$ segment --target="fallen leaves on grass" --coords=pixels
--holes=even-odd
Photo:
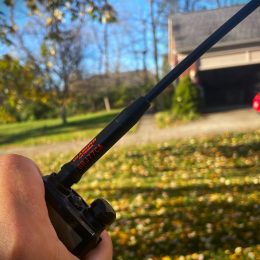
[[[75,185],[75,189],[89,202],[98,197],[104,197],[109,200],[117,212],[117,221],[110,227],[110,233],[113,239],[115,259],[142,259],[161,260],[177,259],[181,260],[224,259],[260,259],[260,205],[259,201],[260,191],[260,131],[250,133],[219,136],[213,139],[198,140],[194,139],[172,143],[166,143],[155,146],[144,147],[129,149],[113,150],[88,171],[79,184]],[[58,170],[61,165],[74,156],[70,154],[60,154],[56,156],[52,155],[37,159],[40,166],[46,173]]]

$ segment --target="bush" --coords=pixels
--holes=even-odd
[[[168,126],[172,124],[173,122],[173,118],[172,113],[171,113],[168,111],[165,111],[161,112],[157,112],[155,115],[155,117],[156,123],[159,128],[163,128]]]
[[[45,103],[38,101],[40,102],[28,102],[23,108],[19,114],[19,118],[18,121],[22,121],[35,120],[41,119],[54,118],[58,116],[57,108],[58,107],[53,104],[50,103],[52,102]]]
[[[176,87],[173,97],[172,110],[173,115],[175,119],[188,120],[192,120],[198,117],[199,116],[200,104],[201,100],[200,96],[200,91],[198,87],[194,84],[192,83],[191,79],[187,76],[183,78],[182,78]]]
[[[0,106],[0,123],[11,123],[16,121],[16,118],[12,115],[2,106]]]

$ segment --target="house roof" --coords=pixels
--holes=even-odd
[[[189,13],[176,14],[172,17],[173,19],[173,27],[175,40],[176,44],[176,48],[179,53],[183,53],[188,52],[192,50],[196,47],[203,41],[220,26],[239,10],[241,9],[242,5],[237,6],[229,7],[212,10],[208,10]],[[226,47],[251,43],[256,43],[260,44],[260,7],[256,11],[249,16],[214,46],[213,46],[212,50],[222,47]]]

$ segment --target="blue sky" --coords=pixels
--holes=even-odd
[[[131,17],[135,16],[136,17],[147,17],[149,4],[148,0],[143,0],[121,1],[117,1],[113,0],[110,1],[113,6],[118,12],[119,20],[121,20],[121,17]],[[17,23],[18,27],[22,28],[27,22],[26,8],[25,7],[23,1],[16,1],[16,9],[15,16]],[[11,52],[14,56],[19,56],[19,50],[12,48],[7,48],[0,44],[0,55]],[[36,38],[32,37],[27,39],[27,44],[31,51],[35,52],[39,43]],[[133,68],[135,67],[131,65],[131,59],[126,51],[125,56],[126,70]],[[2,1],[0,1],[0,10],[6,12],[6,8]],[[113,37],[110,37],[110,42],[112,45],[114,41]],[[111,25],[109,30],[113,30],[113,27],[115,27],[118,25]],[[152,63],[150,57],[147,62],[150,63],[150,68]],[[98,27],[102,30],[102,25],[99,25]]]
[[[140,23],[134,21],[141,18],[149,19],[149,0],[140,0],[122,1],[111,0],[109,1],[118,12],[119,20],[119,24],[111,25],[109,27],[109,33],[110,35],[109,40],[111,47],[109,54],[109,59],[113,67],[116,61],[115,57],[119,52],[121,53],[122,65],[121,70],[132,70],[137,68],[142,69],[142,63],[141,54],[142,48],[142,40],[140,37]],[[87,67],[90,73],[98,73],[98,64],[96,60],[98,56],[98,50],[94,45],[85,52],[88,57],[83,64]],[[23,27],[27,23],[26,9],[24,6],[23,1],[17,1],[17,7],[16,18],[19,27]],[[159,50],[160,56],[160,62],[161,64],[163,54],[167,53],[167,30],[161,31],[159,36],[160,40]],[[150,39],[148,43],[148,49],[147,62],[149,70],[154,70],[152,55],[153,48],[151,40],[151,31],[149,28],[148,33],[148,38]],[[27,44],[32,53],[39,51],[40,41],[35,37],[27,37]],[[86,34],[88,34],[85,38],[86,44],[87,42],[89,46],[93,40],[93,30],[90,25],[86,24]],[[0,55],[11,51],[12,54],[19,56],[20,54],[19,50],[14,48],[9,49],[0,44]],[[96,23],[95,22],[96,34],[102,36],[103,25]],[[133,52],[136,52],[139,58],[137,61],[134,57]],[[0,9],[4,12],[2,0],[0,1]],[[118,43],[119,40],[123,43],[119,51]],[[129,44],[127,43],[132,40],[136,40],[134,44]],[[129,21],[126,24],[125,20],[131,19],[131,25]],[[242,0],[239,2],[246,2]],[[92,36],[90,35],[92,30]],[[215,2],[214,0],[210,2]],[[90,71],[91,67],[92,71]]]

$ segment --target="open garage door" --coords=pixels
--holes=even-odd
[[[256,92],[260,91],[260,64],[255,65],[251,65],[219,69],[200,71],[198,72],[199,82],[202,87],[204,91],[205,102],[206,108],[213,107],[244,105],[250,105]]]

